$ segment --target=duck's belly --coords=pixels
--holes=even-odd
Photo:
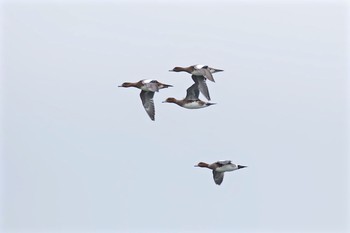
[[[183,105],[184,108],[191,109],[198,109],[206,107],[206,105],[201,104],[197,102],[190,102],[192,103],[187,103]]]
[[[225,172],[232,171],[236,170],[236,167],[234,166],[228,166],[227,165],[220,167],[216,168],[216,171],[219,172]]]

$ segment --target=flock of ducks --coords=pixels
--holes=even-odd
[[[207,79],[213,82],[215,82],[212,74],[218,72],[222,72],[223,70],[210,67],[206,65],[193,65],[188,67],[176,67],[168,71],[177,72],[186,72],[190,74],[194,84],[189,87],[185,98],[181,100],[176,99],[172,97],[167,98],[163,103],[173,103],[178,105],[181,107],[189,109],[198,109],[207,107],[216,104],[208,102],[199,99],[199,92],[209,101],[211,100],[208,88],[206,82]],[[155,119],[154,93],[164,88],[173,87],[172,85],[162,83],[156,80],[148,79],[144,79],[137,82],[124,82],[118,87],[133,87],[141,89],[140,97],[144,108],[152,121],[156,120]],[[224,172],[232,171],[247,167],[247,166],[233,164],[230,160],[220,160],[211,164],[203,162],[199,162],[195,167],[207,168],[212,170],[214,182],[219,185],[223,182]]]

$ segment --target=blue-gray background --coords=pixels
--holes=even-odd
[[[100,3],[51,4],[41,3],[8,3],[2,5],[2,63],[3,67],[2,92],[2,170],[1,229],[6,232],[46,232],[50,231],[95,232],[287,232],[292,231],[343,232],[347,230],[348,209],[347,108],[346,6],[340,3],[261,3],[197,2],[106,2]],[[208,83],[212,99],[217,105],[202,110],[186,110],[172,104],[160,103],[168,97],[182,98],[192,82],[188,74],[167,72],[175,66],[186,66],[198,63],[226,70],[215,75],[216,83]],[[175,86],[155,94],[156,121],[152,122],[143,110],[139,96],[139,90],[117,88],[123,81],[137,81],[145,78],[152,78]],[[226,175],[222,186],[215,186],[210,170],[192,167],[200,161],[213,162],[220,159],[227,159],[250,167]]]

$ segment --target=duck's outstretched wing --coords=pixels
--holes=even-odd
[[[204,77],[213,82],[215,82],[214,78],[213,78],[212,74],[209,69],[208,66],[204,66],[203,68],[196,70],[195,74],[198,75],[204,76]]]
[[[199,91],[204,95],[207,100],[211,100],[210,97],[208,88],[206,82],[206,78],[204,76],[200,76],[192,75],[192,78],[193,80],[198,86]]]
[[[218,172],[214,170],[212,171],[213,175],[214,182],[218,185],[220,185],[223,181],[224,176],[224,172]]]
[[[187,89],[187,94],[185,99],[188,100],[198,100],[199,94],[198,84],[196,83],[195,83]]]
[[[140,95],[144,108],[151,119],[152,120],[154,121],[155,119],[155,110],[153,98],[154,94],[154,92],[148,91],[141,91]]]

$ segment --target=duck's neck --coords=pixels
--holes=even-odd
[[[198,165],[199,167],[206,168],[210,168],[209,164],[208,164],[204,162],[200,162]]]
[[[182,72],[183,71],[188,73],[192,73],[193,71],[193,67],[177,67],[177,72]]]
[[[138,83],[136,83],[126,82],[125,84],[124,82],[124,87],[134,87],[138,88]]]
[[[174,103],[180,106],[183,106],[185,104],[184,100],[178,100],[176,98]]]

